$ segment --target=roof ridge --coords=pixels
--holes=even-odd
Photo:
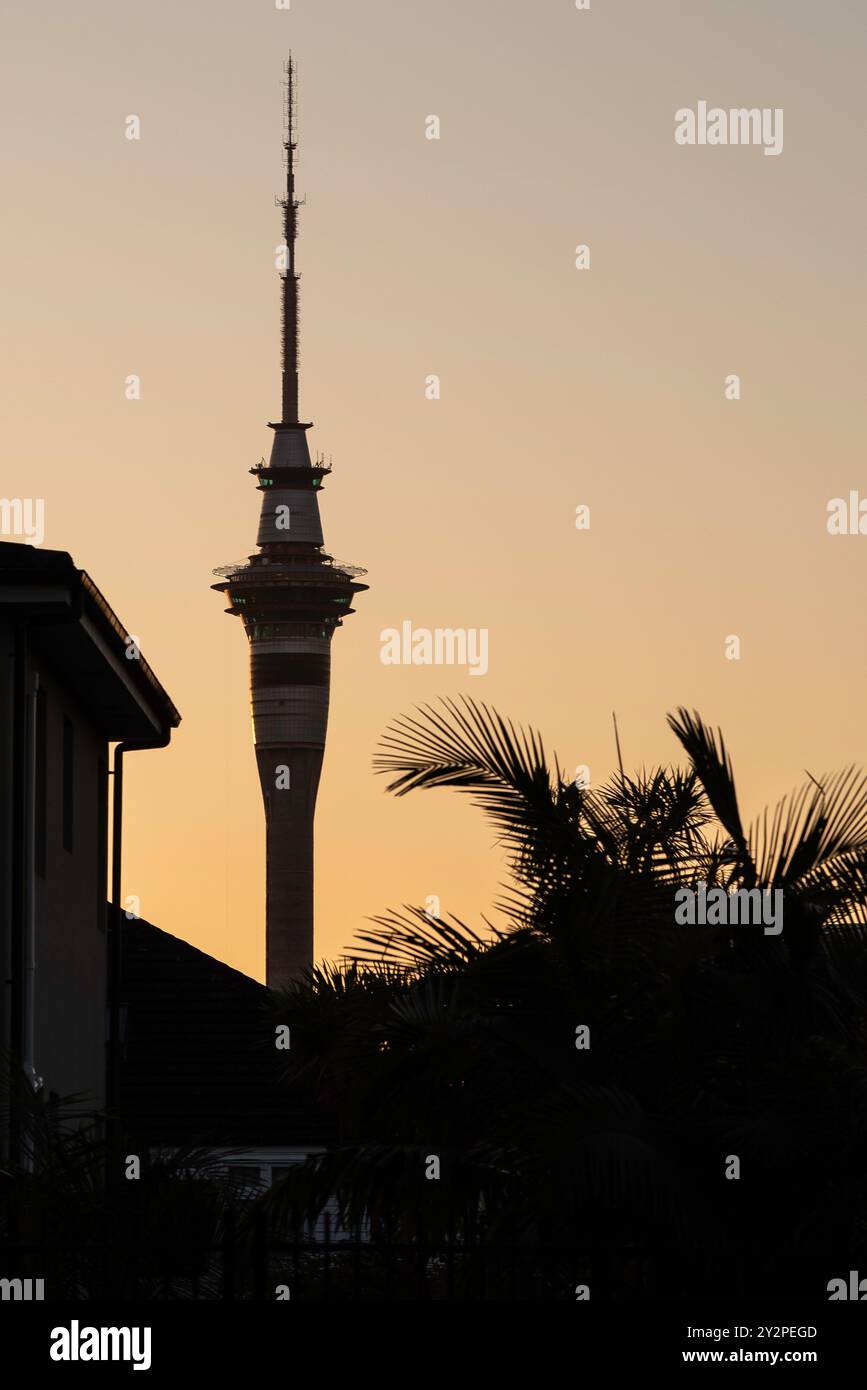
[[[267,986],[261,982],[196,946],[187,940],[171,933],[142,918],[135,918],[126,920],[125,929],[132,930],[146,928],[168,942],[172,942],[201,957],[219,970],[255,986],[263,992],[267,994]]]

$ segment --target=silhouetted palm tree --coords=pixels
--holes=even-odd
[[[493,822],[513,876],[501,905],[508,925],[479,933],[457,919],[433,920],[416,908],[389,913],[365,932],[350,964],[319,969],[274,999],[277,1017],[292,1026],[294,1073],[311,1076],[340,1123],[340,1145],[293,1174],[267,1200],[275,1221],[315,1215],[336,1197],[344,1220],[407,1237],[566,1245],[587,1256],[596,1292],[671,1294],[716,1288],[820,1295],[838,1266],[864,1252],[867,1215],[867,1117],[865,904],[867,900],[867,777],[853,770],[815,780],[745,830],[723,737],[682,709],[668,719],[690,766],[623,774],[592,790],[576,786],[547,760],[541,739],[467,699],[398,719],[385,737],[375,764],[396,794],[448,786],[471,797]],[[700,882],[727,890],[783,890],[785,910],[781,937],[752,927],[678,926],[674,891]],[[578,1266],[553,1264],[552,1293]],[[730,1155],[740,1159],[740,1179],[724,1176]],[[427,1177],[432,1156],[439,1160],[439,1179]]]

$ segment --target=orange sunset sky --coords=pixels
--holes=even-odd
[[[497,895],[503,860],[480,813],[447,791],[391,798],[370,765],[389,720],[420,702],[464,692],[538,727],[567,770],[584,763],[599,782],[615,762],[610,712],[616,708],[627,766],[675,757],[664,714],[683,703],[724,727],[749,816],[804,778],[864,758],[866,536],[829,536],[827,502],[867,488],[863,382],[865,353],[864,12],[847,0],[597,0],[583,13],[569,0],[293,0],[287,12],[268,0],[94,0],[55,6],[7,5],[0,91],[5,138],[3,287],[4,496],[45,498],[47,547],[69,550],[105,593],[184,715],[170,748],[128,758],[124,884],[147,919],[261,978],[264,964],[264,827],[248,711],[247,645],[240,622],[225,616],[210,571],[253,550],[260,497],[246,470],[268,451],[279,399],[278,274],[283,62],[291,49],[298,65],[302,416],[315,422],[309,445],[334,457],[321,508],[328,550],[367,569],[370,589],[334,640],[331,717],[317,819],[317,955],[337,956],[369,916],[437,894],[444,910],[477,924]],[[674,112],[699,102],[785,110],[785,149],[679,147]],[[402,624],[488,629],[489,673],[381,664],[380,631]],[[725,400],[725,378],[740,375],[742,399]],[[590,270],[575,270],[577,244],[591,246]],[[141,400],[125,400],[124,380],[140,375]],[[128,115],[141,117],[141,140],[124,138]],[[590,530],[575,530],[577,505],[590,506]],[[725,659],[728,635],[741,637],[741,660]],[[442,399],[425,399],[425,377],[436,373]],[[429,114],[441,118],[441,140],[424,138]]]

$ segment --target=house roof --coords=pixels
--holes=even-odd
[[[0,542],[0,613],[28,624],[35,652],[62,673],[65,686],[78,693],[107,740],[148,739],[180,724],[180,714],[142,654],[130,659],[129,634],[95,583],[85,571],[77,568],[68,553],[12,542]]]
[[[121,1004],[126,1011],[119,1101],[128,1130],[147,1143],[247,1146],[327,1144],[333,1133],[328,1117],[301,1088],[284,1080],[285,1056],[275,1048],[275,1023],[266,1010],[268,991],[264,985],[146,922],[123,920]]]

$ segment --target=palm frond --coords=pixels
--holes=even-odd
[[[675,714],[668,714],[668,724],[682,745],[718,819],[730,837],[742,860],[742,874],[745,880],[754,879],[754,873],[740,814],[732,765],[721,730],[713,731],[706,726],[697,711],[690,712],[681,706]]]
[[[454,917],[447,920],[431,917],[422,909],[404,904],[403,913],[393,912],[371,919],[376,925],[358,932],[358,939],[365,944],[363,948],[353,950],[352,959],[366,965],[374,963],[390,965],[398,969],[408,971],[431,968],[462,968],[501,935],[492,927],[488,936],[482,936],[467,924]]]
[[[469,796],[493,821],[505,846],[520,855],[537,825],[551,826],[558,821],[557,789],[560,781],[549,770],[541,738],[535,731],[522,729],[503,719],[497,712],[464,696],[458,701],[447,699],[441,701],[443,712],[427,705],[419,708],[417,717],[406,716],[395,721],[381,741],[381,752],[374,758],[374,770],[392,777],[387,789],[402,797],[412,790],[449,786]]]
[[[749,837],[760,880],[767,884],[794,885],[825,862],[867,848],[867,773],[851,766],[818,783],[811,781],[778,803],[769,820],[767,812],[750,828]]]

